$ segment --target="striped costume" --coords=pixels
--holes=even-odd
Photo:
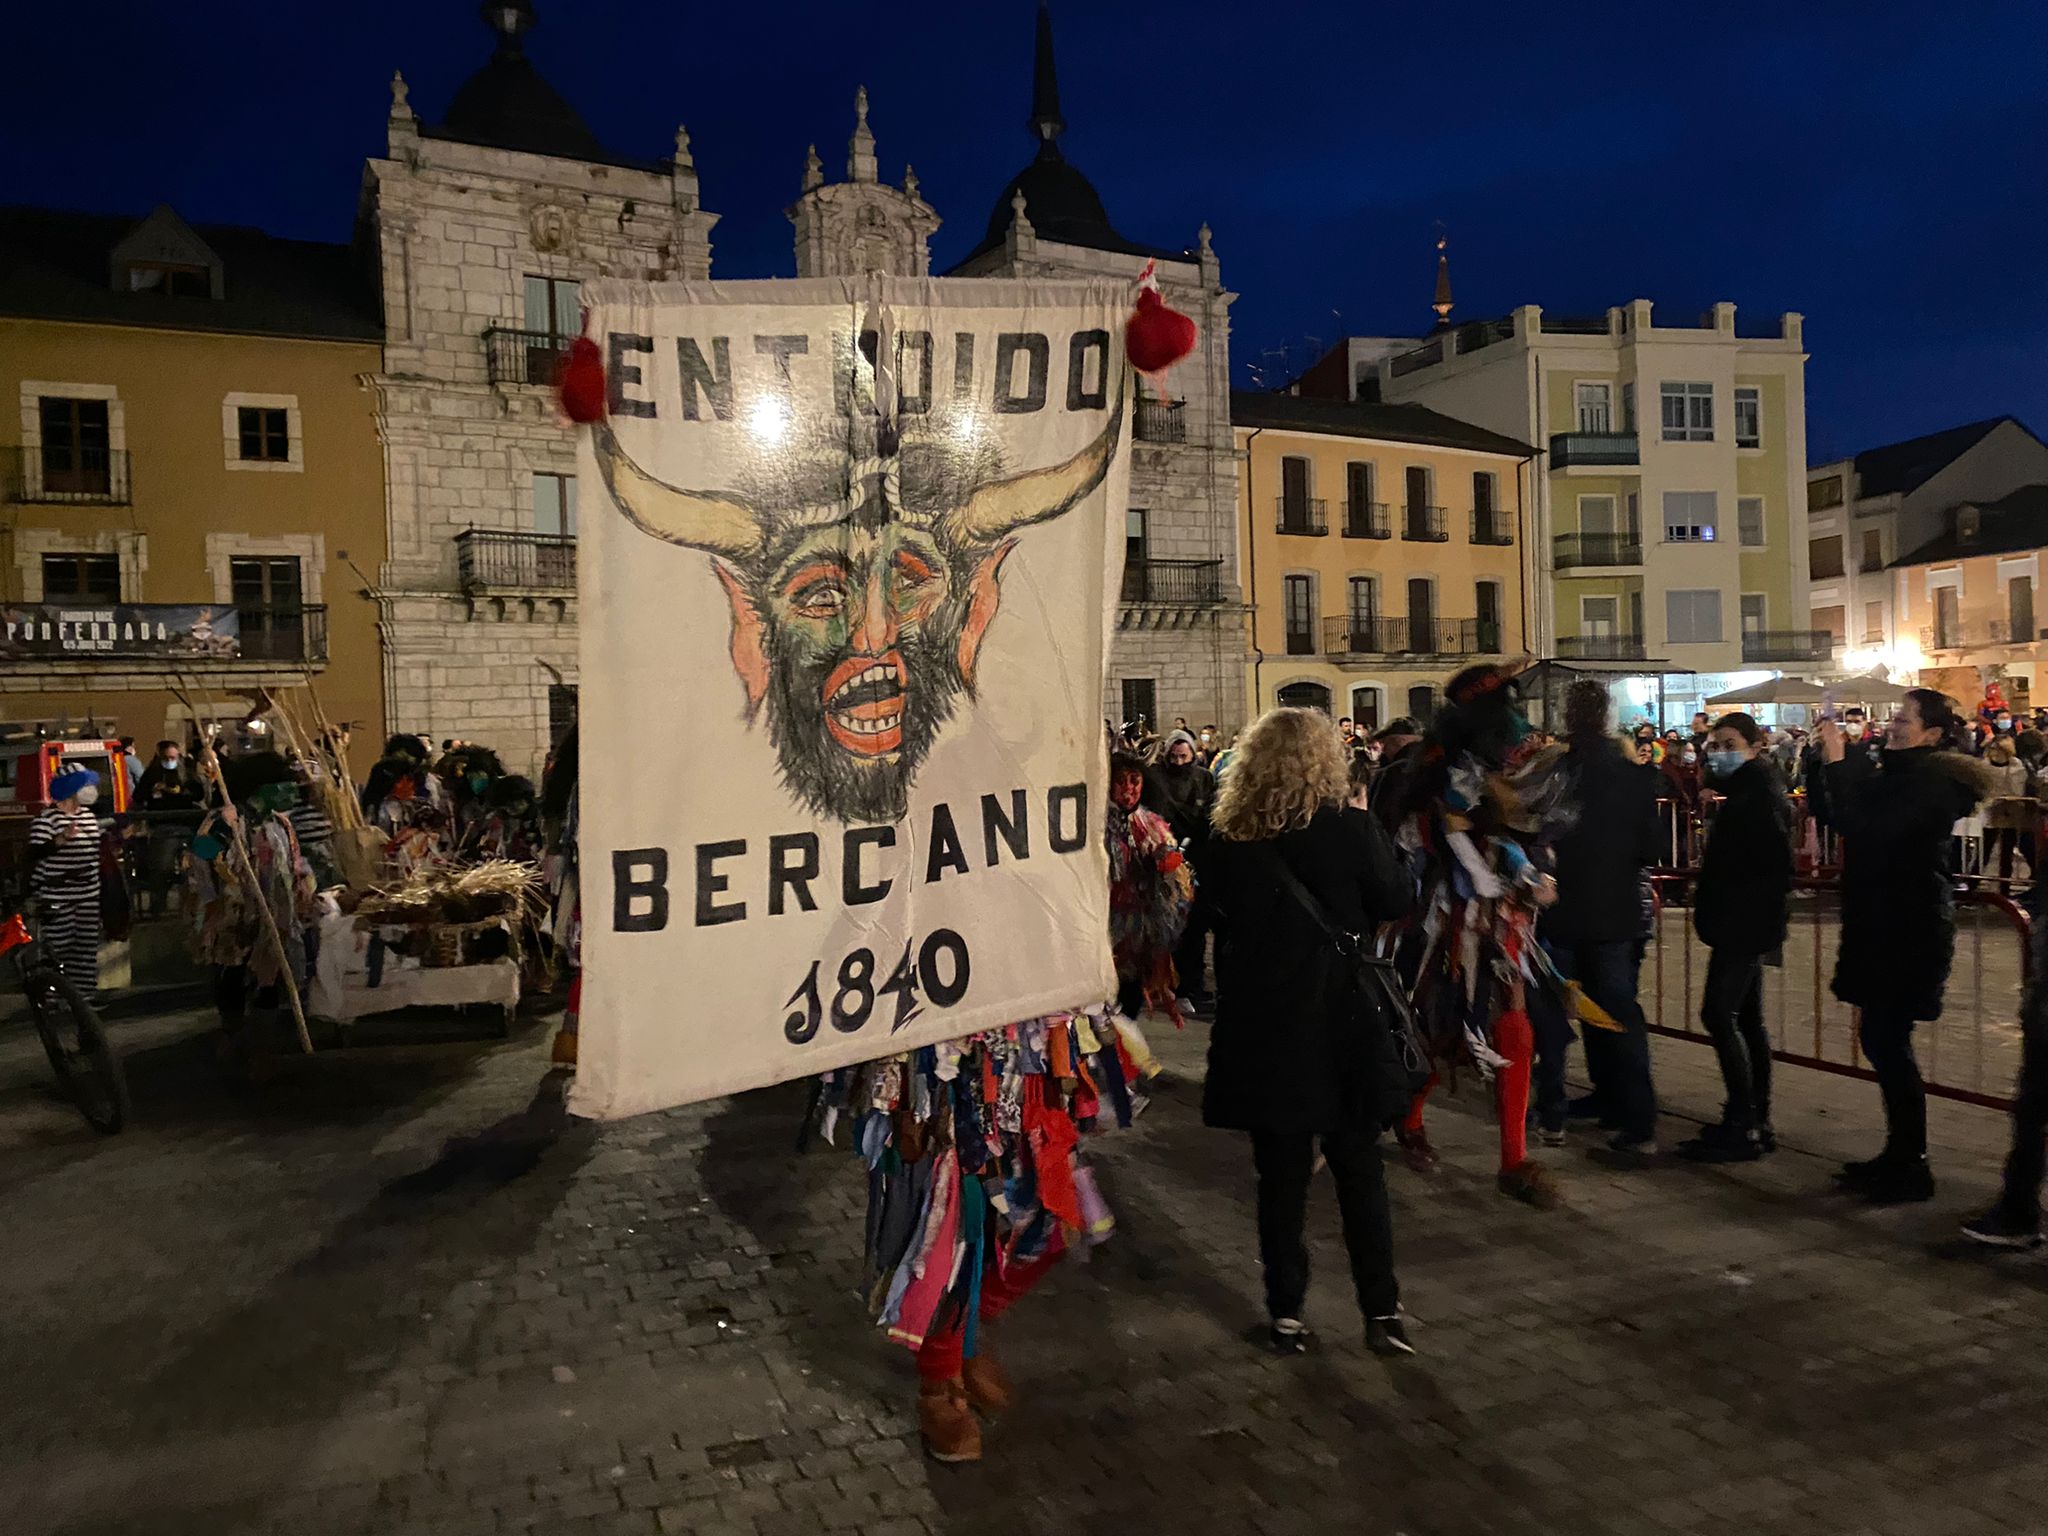
[[[33,862],[31,891],[47,908],[41,927],[41,944],[60,969],[89,999],[96,994],[101,925],[100,902],[100,824],[91,809],[65,810],[53,807],[37,817],[28,833]]]

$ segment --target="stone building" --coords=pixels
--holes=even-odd
[[[402,77],[393,79],[387,155],[367,164],[360,210],[360,237],[377,255],[386,329],[384,367],[373,379],[387,468],[389,547],[378,585],[388,715],[392,728],[485,741],[517,769],[533,770],[573,712],[577,670],[575,571],[575,441],[552,396],[557,360],[580,326],[579,282],[594,275],[650,280],[709,276],[711,215],[702,209],[687,134],[679,127],[670,159],[649,164],[610,152],[524,55],[521,36],[535,21],[530,0],[485,7],[498,38],[492,58],[459,89],[439,124],[426,124],[411,107]]]
[[[362,241],[377,253],[387,335],[384,369],[374,379],[387,464],[390,542],[378,589],[391,726],[487,742],[516,768],[534,768],[573,713],[576,681],[575,436],[559,415],[550,389],[560,356],[580,326],[579,282],[594,275],[653,280],[709,277],[713,215],[704,210],[685,132],[661,164],[642,163],[607,148],[525,57],[521,37],[536,21],[531,0],[486,5],[496,50],[434,125],[421,120],[394,78],[386,156],[368,163],[360,215]],[[1153,249],[1117,234],[1088,179],[1064,159],[1049,24],[1041,13],[1031,125],[1039,150],[997,200],[985,234],[954,275],[1136,279],[1153,260],[1167,301],[1198,320],[1202,349],[1170,373],[1165,400],[1148,391],[1135,416],[1127,565],[1104,714],[1235,726],[1242,719],[1242,629],[1232,529],[1236,487],[1228,411],[1228,303],[1205,226],[1196,251]],[[829,182],[813,145],[791,217],[799,276],[930,273],[929,239],[941,223],[907,166],[900,187],[882,182],[865,91],[858,93],[845,181]]]

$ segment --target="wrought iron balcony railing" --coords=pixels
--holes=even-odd
[[[1550,468],[1557,469],[1578,466],[1634,466],[1640,463],[1639,437],[1635,431],[1621,432],[1574,432],[1553,434],[1550,440]]]
[[[69,452],[48,447],[13,447],[4,450],[5,494],[9,503],[31,504],[126,505],[132,501],[130,455],[126,450],[92,449]]]
[[[1504,508],[1481,509],[1475,508],[1472,515],[1471,528],[1471,541],[1474,545],[1507,546],[1513,543],[1512,519]]]
[[[1742,635],[1742,659],[1746,662],[1820,662],[1829,659],[1833,636],[1830,631],[1797,630],[1793,631],[1745,631]]]
[[[1353,502],[1346,502],[1342,533],[1345,538],[1386,539],[1391,538],[1391,527],[1388,504],[1381,502]]]
[[[1202,606],[1220,604],[1222,561],[1158,560],[1127,560],[1124,568],[1120,599],[1126,603],[1146,603],[1174,606]]]
[[[287,605],[237,606],[240,632],[239,655],[243,661],[324,662],[328,659],[327,608],[323,605]]]
[[[1322,536],[1327,534],[1327,502],[1322,499],[1283,497],[1277,499],[1277,531],[1282,534],[1310,536]]]
[[[562,361],[575,338],[547,332],[493,327],[483,334],[490,384],[553,387]]]
[[[1141,397],[1136,403],[1134,422],[1134,438],[1139,441],[1155,443],[1183,443],[1186,439],[1184,400],[1164,401]]]
[[[1608,660],[1614,661],[1643,660],[1646,656],[1645,640],[1640,634],[1597,634],[1561,637],[1554,643],[1557,659]]]
[[[456,535],[459,578],[465,591],[510,590],[573,592],[576,587],[576,537],[505,530],[472,528]]]
[[[1556,535],[1553,541],[1553,567],[1560,571],[1579,568],[1641,565],[1643,556],[1640,535],[1635,533],[1576,533]]]
[[[1412,504],[1403,508],[1402,537],[1405,541],[1427,542],[1448,542],[1447,517],[1444,507]]]
[[[1503,640],[1500,624],[1491,620],[1435,618],[1427,615],[1394,616],[1353,615],[1327,618],[1323,621],[1323,651],[1332,656],[1392,656],[1458,657],[1500,654]]]

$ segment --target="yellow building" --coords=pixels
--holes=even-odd
[[[1230,408],[1239,462],[1239,564],[1254,617],[1246,686],[1252,715],[1277,705],[1308,705],[1376,726],[1402,714],[1428,719],[1446,679],[1464,665],[1528,651],[1525,545],[1531,446],[1415,405],[1333,401],[1282,394],[1234,393]]]
[[[1919,685],[1941,689],[1974,710],[1989,683],[1998,682],[2008,703],[2018,711],[2038,707],[2044,702],[2042,664],[2048,661],[2048,610],[2037,608],[2044,550],[2048,550],[2048,484],[2033,484],[1987,502],[1965,502],[1946,511],[1947,530],[1893,562],[1891,603],[1899,639],[1894,653]]]
[[[362,768],[383,738],[382,673],[374,609],[355,570],[375,571],[385,557],[383,459],[363,378],[380,368],[381,319],[371,281],[347,247],[285,240],[244,228],[193,228],[163,207],[142,221],[27,208],[0,211],[0,390],[14,404],[0,433],[6,515],[0,534],[0,731],[35,721],[134,736],[145,758],[158,738],[185,736],[189,722],[172,689],[192,691],[202,714],[241,718],[252,690],[315,679],[329,719],[359,722],[354,751]]]

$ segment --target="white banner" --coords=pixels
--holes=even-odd
[[[1100,1000],[1115,992],[1107,935],[1106,766],[1100,701],[1123,537],[1130,390],[1121,338],[1129,292],[1100,284],[874,278],[646,285],[606,281],[582,289],[606,367],[609,411],[580,447],[580,756],[584,969],[575,1112],[611,1119],[797,1077]]]

